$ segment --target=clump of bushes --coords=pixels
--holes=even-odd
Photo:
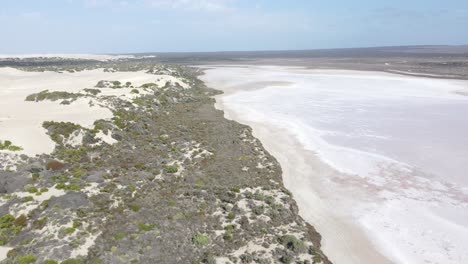
[[[13,143],[11,141],[7,140],[3,141],[0,141],[0,150],[18,151],[24,150],[21,147],[13,145]]]
[[[73,183],[66,184],[64,183],[59,183],[55,185],[55,188],[60,190],[75,191],[80,191],[82,188],[79,184]]]
[[[139,231],[143,231],[145,232],[150,231],[154,229],[155,225],[152,224],[140,223],[139,222],[138,227]]]
[[[116,240],[120,240],[124,238],[125,238],[125,233],[118,233],[114,235],[114,237]]]
[[[10,214],[6,214],[0,218],[0,229],[3,229],[12,227],[15,220],[14,216]]]
[[[47,222],[47,218],[45,216],[44,218],[40,218],[33,221],[32,226],[35,230],[36,229],[40,230],[46,226]]]
[[[122,83],[119,81],[113,81],[111,82],[112,86],[110,88],[116,89],[121,88],[122,88]]]
[[[100,93],[102,92],[98,89],[85,88],[84,91],[95,96]]]
[[[35,187],[30,185],[26,185],[24,189],[28,192],[31,193],[37,193],[38,191],[39,190]]]
[[[24,215],[20,215],[20,216],[16,218],[13,222],[14,225],[18,227],[25,227],[27,224],[27,217]]]
[[[69,227],[65,229],[65,234],[70,234],[74,233],[76,229],[73,227]]]
[[[50,160],[52,161],[47,162],[46,166],[46,170],[50,170],[55,171],[61,170],[67,166],[63,163],[59,161],[55,160]]]
[[[60,263],[62,264],[85,264],[85,262],[81,259],[75,258],[72,258],[65,260]]]
[[[157,84],[153,83],[146,83],[140,86],[143,88],[146,88],[157,87]]]
[[[36,256],[29,254],[27,255],[18,257],[17,260],[19,264],[28,264],[36,262],[37,259]]]
[[[197,245],[198,246],[204,246],[208,244],[209,242],[210,241],[208,236],[201,234],[197,234],[193,236],[192,239],[193,244]]]
[[[49,121],[45,121],[42,126],[46,129],[47,129],[51,139],[60,144],[62,143],[63,138],[67,138],[75,131],[82,128],[81,126],[70,122],[61,122]]]
[[[35,199],[31,196],[25,196],[27,197],[23,197],[22,201],[25,203],[33,201]]]
[[[178,166],[176,165],[167,165],[166,167],[165,165],[164,171],[167,173],[171,173],[171,174],[179,172],[178,171]]]
[[[141,209],[141,206],[136,204],[133,204],[129,205],[129,207],[132,211],[137,212]]]
[[[231,220],[235,219],[235,214],[231,212],[229,214],[228,212],[227,219]]]
[[[16,218],[12,215],[10,214],[6,214],[1,217],[0,218],[0,246],[2,246],[6,244],[11,238],[15,236],[21,231],[23,227],[27,225],[27,220],[26,216],[22,215],[15,219]]]
[[[299,253],[304,253],[306,250],[307,249],[303,241],[300,240],[293,235],[285,235],[278,238],[278,242],[284,246],[288,249],[294,252]]]
[[[66,100],[70,99],[75,100],[79,97],[84,96],[83,94],[77,93],[71,93],[63,91],[57,91],[49,92],[48,90],[44,90],[39,93],[32,94],[27,96],[25,100],[28,101],[38,102],[46,100],[56,101],[59,100]]]

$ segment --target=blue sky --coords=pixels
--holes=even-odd
[[[468,0],[278,0],[58,0],[2,0],[0,8],[0,34],[1,38],[0,53],[6,54],[23,53],[118,53],[145,52],[198,51],[263,50],[306,49],[427,44],[449,44],[453,45],[468,44]]]

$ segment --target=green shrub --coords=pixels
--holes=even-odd
[[[152,225],[144,223],[139,223],[138,226],[139,231],[143,231],[145,232],[150,231],[154,229],[155,225]]]
[[[82,222],[79,221],[81,220],[74,219],[73,222],[73,226],[72,224],[73,228],[77,228],[81,226],[82,226]]]
[[[18,250],[14,248],[10,250],[7,252],[7,258],[16,258],[18,254]]]
[[[58,262],[54,260],[45,260],[43,264],[58,264]]]
[[[22,201],[25,203],[29,202],[34,201],[34,198],[31,196],[25,196],[27,197],[23,197]]]
[[[157,87],[157,84],[153,83],[146,83],[140,86],[143,88],[146,88]]]
[[[278,242],[290,250],[297,253],[301,253],[306,251],[306,247],[303,241],[300,240],[293,235],[283,235],[285,236],[281,236],[278,240]]]
[[[266,196],[265,198],[265,202],[270,205],[273,205],[275,201],[275,199],[271,196]]]
[[[38,180],[40,176],[40,174],[36,172],[34,172],[34,174],[33,172],[31,176],[34,181]]]
[[[13,223],[16,226],[21,227],[25,227],[27,224],[27,217],[25,215],[21,215],[15,219]]]
[[[233,213],[228,213],[227,218],[228,219],[232,220],[235,219],[235,214]]]
[[[165,166],[165,169],[164,169],[166,173],[171,173],[171,174],[179,172],[178,171],[178,166],[176,165],[169,165]]]
[[[135,94],[139,94],[139,91],[137,89],[133,89],[132,88],[131,93]]]
[[[65,260],[60,263],[62,264],[84,264],[86,263],[82,260],[77,258],[72,258]]]
[[[235,226],[231,224],[226,226],[225,225],[224,230],[229,231],[231,231],[235,229]]]
[[[13,221],[14,223],[15,218],[14,216],[10,214],[5,214],[7,215],[3,215],[0,219],[0,229],[4,229],[9,228],[13,226]]]
[[[198,234],[192,237],[192,243],[198,246],[203,246],[209,244],[210,241],[208,236],[202,234]]]
[[[100,93],[102,92],[98,89],[93,89],[87,88],[85,89],[84,90],[84,91],[91,94],[95,96]]]
[[[124,238],[125,238],[125,233],[118,233],[114,235],[114,237],[116,240],[120,240]]]
[[[35,229],[40,230],[46,226],[47,222],[47,218],[45,216],[44,218],[40,218],[33,221],[32,226]]]
[[[127,189],[132,192],[134,192],[136,190],[136,186],[132,184],[131,184],[127,186]]]
[[[47,162],[46,167],[47,170],[50,170],[55,171],[63,169],[65,166],[65,164],[59,161],[55,160],[50,160],[52,161]]]
[[[223,235],[223,239],[225,240],[229,240],[228,241],[233,239],[233,235],[230,233],[226,233]]]
[[[62,190],[66,188],[66,184],[64,183],[59,183],[55,185],[55,188],[58,189],[62,189]]]
[[[13,145],[12,141],[6,140],[2,142],[0,139],[0,150],[18,151],[24,150],[21,147]]]
[[[21,256],[17,258],[18,264],[28,264],[36,262],[36,256],[29,254],[28,255],[22,256]]]
[[[73,227],[69,227],[65,229],[65,233],[67,234],[71,234],[75,232],[77,230]]]
[[[72,99],[74,100],[81,96],[85,96],[83,94],[77,93],[71,93],[63,91],[56,91],[50,92],[47,90],[45,90],[38,93],[32,94],[27,96],[25,100],[28,101],[38,102],[46,100],[50,100],[52,101]]]
[[[129,207],[132,211],[137,212],[141,209],[141,206],[136,204],[133,204],[129,205]]]
[[[37,193],[38,191],[38,189],[37,188],[33,186],[30,186],[26,188],[26,191],[30,193]]]
[[[66,188],[64,189],[71,191],[79,191],[83,188],[78,184],[74,183],[69,183],[71,184],[66,185]]]
[[[75,131],[82,128],[80,125],[69,122],[60,122],[50,121],[46,121],[44,122],[43,122],[42,126],[49,131],[49,136],[50,134],[51,139],[57,142],[58,141],[60,136],[67,138]]]

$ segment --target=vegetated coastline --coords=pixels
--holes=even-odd
[[[71,104],[81,95],[107,106],[113,112],[113,118],[97,120],[90,128],[71,123],[50,121],[42,124],[57,147],[52,153],[33,156],[2,152],[1,164],[8,157],[16,162],[0,171],[1,213],[0,238],[7,258],[2,263],[60,263],[307,263],[330,263],[320,249],[320,235],[298,215],[297,205],[289,191],[284,188],[279,164],[252,135],[250,128],[224,118],[223,112],[215,109],[213,96],[220,92],[208,88],[198,79],[199,71],[179,66],[157,65],[153,62],[125,61],[111,63],[104,68],[108,71],[146,71],[156,75],[164,73],[184,81],[189,87],[169,82],[164,85],[143,85],[131,88],[135,97],[108,96],[94,91],[83,94],[74,94],[49,91],[29,97],[30,103],[39,104],[43,101]],[[86,70],[73,65],[60,68],[70,73]],[[58,70],[51,66],[41,66],[41,70]],[[85,68],[102,67],[102,63],[94,65],[87,64]],[[98,86],[92,89],[107,89]],[[39,68],[27,68],[34,71]]]

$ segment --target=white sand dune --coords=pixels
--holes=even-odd
[[[28,102],[24,100],[28,95],[46,90],[57,91],[78,92],[85,88],[93,88],[99,80],[119,81],[123,83],[130,82],[136,87],[146,83],[154,83],[163,84],[167,81],[180,83],[183,87],[187,85],[173,76],[148,74],[143,71],[135,72],[105,72],[101,69],[73,73],[41,72],[27,72],[11,68],[0,68],[0,140],[9,140],[25,149],[21,153],[33,156],[37,154],[52,152],[55,145],[42,127],[43,121],[55,121],[72,122],[87,127],[91,127],[95,120],[111,118],[113,113],[108,109],[97,105],[90,106],[89,99],[81,98],[69,105],[62,105],[57,101]],[[131,89],[116,89],[106,88],[102,90],[104,95],[126,96],[130,98],[137,96],[129,94]]]
[[[32,58],[51,58],[82,59],[91,60],[106,61],[122,59],[128,59],[135,58],[135,56],[133,55],[119,55],[97,54],[0,54],[0,59],[15,58],[21,59]]]
[[[225,116],[253,127],[253,132],[282,165],[285,185],[291,190],[299,206],[301,215],[316,227],[323,237],[323,249],[334,263],[450,263],[457,264],[468,263],[468,179],[466,175],[468,160],[468,128],[465,118],[468,113],[468,98],[458,94],[468,88],[466,81],[426,79],[385,73],[332,70],[311,70],[281,67],[224,67],[208,69],[202,79],[211,87],[225,91],[224,95],[216,96],[217,107],[225,111]]]

